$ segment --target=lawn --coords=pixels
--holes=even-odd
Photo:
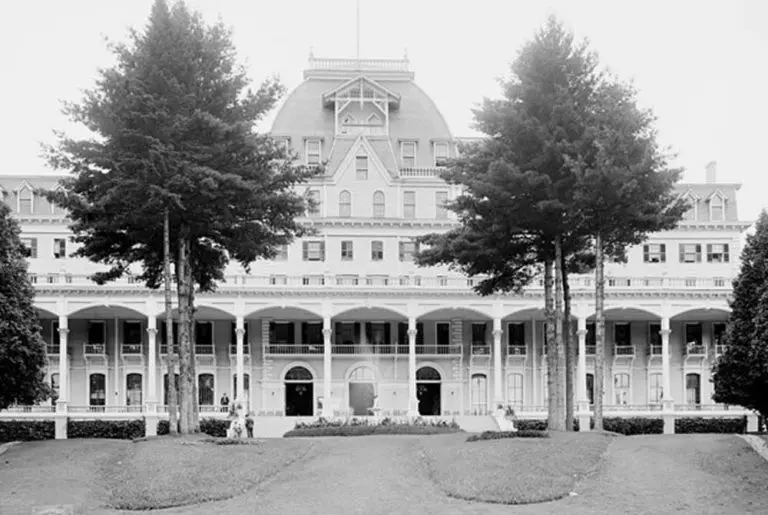
[[[431,477],[448,495],[462,499],[509,504],[523,504],[547,501],[561,498],[569,494],[580,479],[595,469],[611,442],[616,438],[625,438],[602,433],[562,433],[552,432],[549,438],[513,438],[467,442],[464,435],[434,437],[423,441],[424,458]]]

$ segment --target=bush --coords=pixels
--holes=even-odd
[[[396,424],[383,425],[365,424],[358,424],[354,425],[330,425],[322,427],[310,427],[294,429],[284,434],[284,438],[298,437],[341,436],[393,435],[429,435],[461,432],[460,428],[447,425],[442,426],[434,425],[418,425]]]
[[[227,419],[204,418],[200,420],[200,431],[213,437],[224,438],[230,425],[231,421]],[[169,434],[169,421],[164,419],[158,421],[157,426],[157,435],[165,435]]]
[[[700,433],[724,433],[728,434],[737,433],[745,433],[747,421],[746,417],[728,418],[685,417],[675,419],[675,433],[683,434]]]
[[[0,442],[46,440],[55,438],[55,424],[53,420],[8,420],[6,421],[0,421]]]
[[[294,429],[309,429],[333,427],[357,427],[361,426],[378,427],[387,427],[391,426],[398,427],[430,427],[460,430],[459,426],[454,420],[449,421],[441,419],[435,420],[430,420],[419,417],[412,420],[401,419],[401,420],[386,417],[382,419],[355,418],[330,420],[320,417],[316,421],[308,422],[296,422]]]
[[[663,434],[663,419],[659,418],[635,417],[628,418],[610,417],[603,420],[603,427],[605,431],[617,433],[628,436],[634,435],[655,434]],[[592,421],[590,426],[594,427],[594,421]]]
[[[121,420],[86,420],[82,421],[68,420],[67,425],[67,438],[97,438],[120,439],[134,439],[144,437],[145,433],[145,423],[143,419],[125,421]]]
[[[484,440],[491,440],[509,438],[547,438],[551,435],[545,431],[525,429],[527,430],[519,430],[515,432],[509,431],[484,431],[483,433],[470,435],[466,441],[468,442],[472,442]]]

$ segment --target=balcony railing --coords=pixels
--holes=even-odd
[[[235,356],[237,353],[237,346],[234,344],[230,344],[230,346],[229,351],[230,355]],[[249,355],[250,353],[250,348],[249,344],[244,344],[243,347],[243,351],[244,355]]]
[[[309,60],[309,68],[315,70],[378,70],[401,71],[405,72],[409,70],[409,61],[406,59],[363,59],[341,58],[321,58],[311,57]]]
[[[507,348],[507,354],[510,356],[525,356],[527,353],[527,349],[525,345],[509,345]]]
[[[214,344],[195,344],[195,355],[214,355]]]
[[[122,354],[127,355],[138,355],[142,354],[142,343],[122,343],[121,350]]]
[[[471,348],[471,355],[475,356],[490,355],[492,351],[488,345],[479,345],[473,344]]]
[[[161,355],[166,355],[168,354],[169,346],[165,344],[161,344],[160,347],[160,351]],[[179,346],[177,345],[173,345],[172,349],[174,354],[178,354],[179,352]]]
[[[725,353],[726,347],[724,344],[716,344],[715,347],[715,351],[717,356],[719,356]]]
[[[323,344],[308,344],[286,343],[270,343],[264,346],[265,355],[308,355],[323,354]]]
[[[417,345],[415,350],[417,355],[460,355],[462,351],[462,345]]]
[[[586,345],[585,347],[585,351],[587,356],[594,356],[596,353],[596,345]]]
[[[627,344],[621,345],[618,344],[614,346],[614,356],[626,356],[630,357],[635,355],[635,350],[633,345],[625,345]]]
[[[53,344],[49,343],[47,344],[46,345],[46,351],[48,355],[58,355],[60,351],[60,345],[58,344]]]
[[[106,344],[102,343],[85,343],[84,346],[84,354],[89,355],[102,355],[106,354]]]
[[[661,356],[663,351],[663,346],[661,345],[650,345],[650,355],[653,356]]]
[[[398,352],[398,345],[372,345],[350,344],[332,344],[332,353],[340,355],[392,355]],[[407,354],[407,346],[405,346],[406,352]]]
[[[400,176],[405,177],[426,178],[439,177],[439,174],[445,171],[446,167],[401,167],[400,170]]]
[[[688,343],[686,346],[686,354],[689,356],[702,356],[706,355],[706,348],[703,344],[695,343]]]

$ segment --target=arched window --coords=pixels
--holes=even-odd
[[[351,195],[349,191],[345,190],[339,194],[339,217],[351,217]]]
[[[33,212],[34,196],[32,189],[25,184],[18,190],[17,197],[18,207],[18,212],[22,214],[30,214]]]
[[[126,406],[141,406],[143,401],[142,396],[142,375],[138,373],[131,373],[126,375]]]
[[[198,377],[198,389],[199,405],[204,406],[202,405],[210,406],[214,405],[215,392],[214,377],[212,374],[200,374]]]
[[[381,191],[376,191],[373,195],[373,218],[385,218],[385,194]]]
[[[471,409],[473,415],[486,415],[488,412],[488,404],[487,377],[483,374],[473,374],[471,378]]]
[[[291,368],[286,374],[285,379],[287,381],[312,381],[313,377],[311,372],[305,368],[300,366]]]
[[[51,398],[52,404],[56,403],[59,397],[59,373],[53,373],[50,377],[51,386],[52,392]]]
[[[419,369],[416,373],[416,381],[440,381],[441,377],[440,373],[433,367],[426,366]]]
[[[723,196],[718,192],[711,197],[710,202],[710,221],[723,221],[725,218],[725,200]]]
[[[508,375],[507,388],[507,401],[514,406],[522,406],[524,401],[523,392],[523,375],[518,373]]]
[[[105,375],[100,373],[90,374],[90,381],[89,396],[90,406],[105,406],[106,395],[105,386]]]
[[[349,382],[372,382],[376,379],[372,369],[368,367],[362,366],[354,369],[350,375]]]

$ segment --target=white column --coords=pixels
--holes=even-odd
[[[235,401],[245,405],[246,400],[245,389],[244,366],[244,336],[245,332],[244,323],[244,318],[241,316],[236,316],[236,323],[235,333],[236,337],[236,378],[238,389]]]
[[[669,337],[671,333],[670,328],[670,322],[668,318],[661,318],[661,325],[662,355],[662,376],[663,380],[662,399],[663,407],[666,409],[673,409],[674,403],[673,393],[671,388],[670,367]]]
[[[157,338],[156,320],[154,316],[149,316],[147,320],[148,348],[147,375],[147,394],[146,399],[148,404],[154,405],[157,401],[157,367],[156,363],[157,351],[157,346],[156,342]]]
[[[119,362],[119,356],[122,351],[120,338],[119,323],[119,317],[114,317],[114,360],[113,358],[114,365],[114,404],[119,406],[125,404],[126,401],[125,396],[120,396],[121,382]],[[109,399],[106,404],[110,404]]]
[[[324,317],[323,320],[323,385],[323,393],[322,416],[330,419],[333,415],[333,404],[331,399],[332,395],[331,387],[332,373],[332,338],[331,317]]]
[[[409,317],[408,326],[409,349],[408,358],[409,369],[408,380],[408,398],[409,402],[408,409],[408,416],[418,416],[418,403],[416,387],[416,346],[417,326],[415,317]]]
[[[57,404],[63,404],[63,408],[66,409],[66,403],[70,401],[69,388],[69,375],[68,346],[67,341],[69,332],[68,325],[68,318],[65,316],[59,316],[59,395]]]
[[[494,410],[504,403],[502,388],[502,349],[501,345],[502,333],[502,326],[500,318],[493,318],[493,329],[492,333],[493,337],[493,354],[494,376],[493,390],[494,394],[493,398],[494,406]]]
[[[580,317],[577,321],[578,351],[577,374],[577,399],[580,411],[588,411],[588,400],[586,380],[587,375],[586,366],[586,338],[587,334],[586,321],[586,317]]]

